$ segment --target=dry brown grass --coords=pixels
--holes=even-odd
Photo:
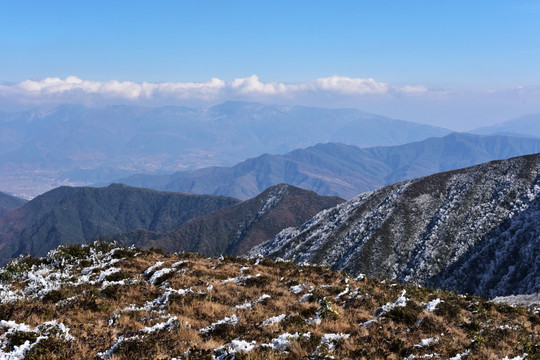
[[[53,319],[69,327],[74,341],[61,340],[36,346],[27,354],[28,358],[63,358],[94,359],[97,353],[111,349],[121,336],[134,339],[120,344],[111,355],[112,359],[210,358],[215,349],[229,345],[236,340],[255,341],[257,347],[246,353],[236,352],[236,357],[242,359],[283,359],[324,358],[327,354],[342,359],[402,359],[411,355],[419,356],[436,353],[445,359],[469,351],[468,359],[496,359],[519,356],[528,353],[527,359],[539,359],[539,316],[525,309],[493,304],[477,297],[465,297],[442,291],[369,279],[357,281],[322,267],[298,267],[288,263],[275,263],[265,259],[255,266],[255,260],[206,258],[187,253],[165,256],[154,251],[138,251],[138,256],[131,256],[113,265],[122,269],[121,277],[139,280],[132,285],[117,285],[109,290],[101,288],[101,284],[63,285],[51,299],[76,297],[64,302],[29,300],[0,304],[1,318],[35,327]],[[160,286],[150,285],[141,273],[159,261],[165,262],[161,268],[171,268],[174,263],[185,260]],[[378,307],[396,301],[403,289],[407,290],[407,307],[375,317]],[[289,344],[280,349],[264,348],[260,344],[269,344],[284,333],[301,334],[299,339],[291,339]],[[318,320],[324,298],[328,299],[337,314]],[[143,329],[167,322],[172,316],[179,320],[170,328],[147,332]],[[148,305],[163,296],[168,289],[191,291],[182,294],[171,293],[167,303]],[[350,336],[326,345],[320,342],[325,334],[345,334]],[[437,298],[444,300],[432,314],[419,305]],[[282,314],[286,315],[283,321],[269,326],[261,325],[265,320]],[[414,346],[428,338],[438,338],[438,342],[428,347]],[[215,325],[219,320],[237,316],[237,324]],[[24,288],[26,282],[23,278],[13,280],[13,288]],[[302,285],[304,289],[295,295],[292,290],[294,285]],[[203,333],[199,330],[213,324],[216,329]],[[376,320],[368,327],[362,325],[368,320]],[[251,302],[250,308],[234,308]],[[271,296],[257,304],[263,295]],[[236,282],[226,280],[244,276]],[[337,298],[347,287],[350,291]],[[131,306],[136,307],[132,312],[125,309]]]

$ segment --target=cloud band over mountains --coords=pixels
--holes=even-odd
[[[88,95],[94,95],[129,100],[149,100],[162,98],[169,99],[185,99],[218,100],[229,96],[260,97],[284,97],[291,98],[313,94],[326,93],[330,94],[354,96],[396,94],[402,95],[409,94],[417,94],[427,92],[427,88],[421,85],[394,86],[384,82],[379,82],[373,79],[353,78],[336,75],[307,82],[292,83],[272,82],[263,82],[255,75],[244,78],[238,78],[228,82],[214,77],[209,82],[164,82],[158,83],[123,81],[112,80],[108,81],[96,81],[84,80],[74,76],[70,76],[64,79],[58,78],[47,78],[40,80],[28,80],[12,84],[0,84],[0,96],[7,98],[16,97],[30,102],[35,101],[77,97]]]
[[[85,80],[75,76],[69,76],[64,79],[56,77],[12,83],[0,82],[0,112],[6,112],[73,103],[91,106],[133,104],[145,106],[206,106],[230,100],[289,105],[298,105],[322,107],[350,107],[387,116],[450,128],[463,131],[500,122],[529,113],[538,113],[540,108],[540,88],[536,86],[521,86],[503,89],[460,89],[429,88],[423,85],[397,85],[368,78],[355,78],[335,75],[302,82],[263,82],[255,75],[243,78],[237,78],[230,81],[214,78],[206,82],[141,82],[112,80],[104,81]]]

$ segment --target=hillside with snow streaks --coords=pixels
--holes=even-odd
[[[272,238],[284,228],[300,225],[322,210],[333,207],[345,200],[341,198],[317,195],[316,193],[284,184],[279,184],[269,188],[254,198],[220,209],[209,214],[189,221],[172,231],[165,233],[158,233],[138,230],[123,234],[99,237],[107,241],[115,240],[124,245],[133,245],[143,248],[156,247],[169,252],[184,251],[198,252],[207,256],[215,256],[223,254],[234,255],[244,255],[253,247]]]
[[[297,229],[285,229],[272,240],[252,250],[252,254],[260,254],[274,258],[283,258],[299,263],[305,262],[330,266],[357,275],[363,273],[373,276],[423,283],[491,297],[514,294],[540,292],[540,202],[540,153],[489,163],[394,184],[372,192],[362,194],[352,200],[320,213]]]

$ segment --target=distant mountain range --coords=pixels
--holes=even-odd
[[[26,200],[22,199],[0,192],[0,217],[2,216],[9,211],[17,208],[20,207],[26,203]]]
[[[208,215],[191,220],[173,231],[165,234],[140,230],[133,231],[127,234],[102,236],[98,239],[109,241],[115,240],[124,245],[134,245],[141,248],[155,247],[171,252],[185,251],[196,252],[209,256],[214,256],[223,254],[236,255],[244,255],[254,246],[271,239],[284,228],[299,226],[319,212],[343,202],[342,198],[320,196],[313,192],[284,184],[278,184],[267,189],[256,197],[231,206],[220,209]]]
[[[284,230],[273,239],[252,251],[252,255],[260,254],[274,258],[284,258],[295,262],[328,265],[355,275],[364,273],[370,276],[417,282],[490,297],[524,293],[540,293],[540,153],[485,164],[398,183],[359,196],[334,208],[321,212],[300,227]]]
[[[61,187],[50,191],[30,201],[23,206],[0,217],[0,262],[23,253],[28,253],[38,256],[44,255],[50,250],[61,244],[77,244],[84,243],[101,234],[114,234],[139,229],[161,232],[171,231],[194,218],[206,215],[218,209],[238,203],[236,199],[220,196],[183,194],[134,188],[119,184],[115,184],[105,188],[75,187]]]
[[[478,134],[491,135],[497,134],[500,135],[507,135],[540,138],[540,114],[530,114],[521,117],[503,122],[492,126],[479,128],[472,132]]]
[[[77,105],[64,105],[45,111],[28,111],[10,114],[0,112],[0,189],[14,193],[25,193],[35,195],[62,184],[86,184],[110,181],[136,173],[147,172],[169,172],[212,165],[229,165],[263,153],[281,153],[323,142],[341,142],[359,146],[396,145],[447,134],[449,130],[379,116],[352,109],[328,109],[293,106],[278,106],[239,102],[229,102],[205,108],[166,107],[150,108],[135,106],[113,106],[94,108]]]
[[[323,195],[339,196],[349,200],[362,192],[374,190],[384,185],[436,173],[465,167],[493,160],[540,152],[540,139],[503,136],[484,136],[460,133],[453,133],[444,137],[432,138],[421,141],[398,146],[365,148],[335,143],[320,144],[304,149],[298,149],[283,155],[271,155],[267,154],[247,160],[231,167],[212,167],[189,171],[177,172],[171,175],[136,175],[116,181],[130,185],[169,191],[179,191],[225,195],[243,199],[251,198],[270,186],[280,183],[285,183],[311,190]]]

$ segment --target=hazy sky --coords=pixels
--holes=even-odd
[[[540,2],[536,1],[269,1],[133,1],[0,1],[0,111],[65,102],[200,105],[229,99],[336,107],[348,106],[399,118],[464,130],[509,119],[523,114],[540,112]]]

